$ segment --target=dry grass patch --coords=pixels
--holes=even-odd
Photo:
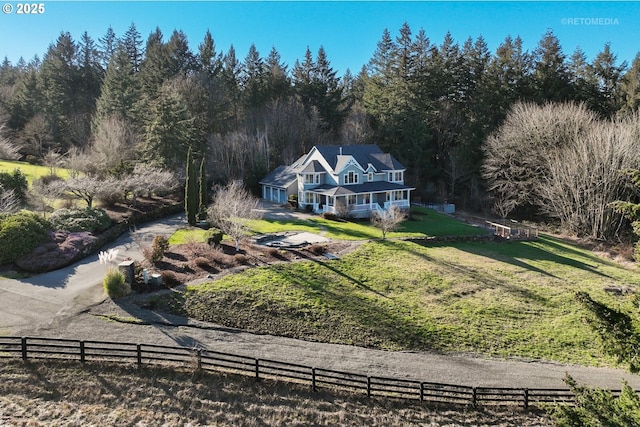
[[[84,365],[65,361],[23,363],[16,360],[0,360],[0,426],[48,426],[107,425],[130,426],[152,425],[175,426],[307,426],[312,425],[351,426],[469,426],[488,425],[501,427],[514,426],[528,427],[552,425],[548,417],[540,412],[522,412],[516,409],[495,409],[479,411],[464,407],[446,408],[411,402],[396,401],[389,399],[369,399],[364,396],[331,391],[314,393],[304,386],[267,381],[258,383],[246,377],[207,373],[196,374],[190,370],[152,367],[137,370],[134,366],[92,363]]]

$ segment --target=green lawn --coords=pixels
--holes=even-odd
[[[325,219],[319,216],[315,216],[307,220],[284,221],[278,220],[256,220],[250,222],[250,228],[253,233],[260,234],[265,234],[283,231],[306,231],[324,235],[329,238],[341,240],[365,240],[381,238],[381,231],[366,221],[355,222],[351,221],[337,221]],[[412,218],[402,223],[398,230],[387,234],[387,238],[421,238],[427,236],[468,235],[479,235],[487,233],[484,229],[461,222],[451,217],[426,208],[412,208]]]
[[[185,228],[179,229],[170,236],[169,240],[169,244],[174,245],[185,244],[191,242],[196,242],[200,243],[204,242],[204,238],[206,230],[199,228]]]
[[[20,169],[25,175],[30,185],[35,179],[51,174],[50,173],[51,171],[49,167],[34,165],[25,162],[7,161],[0,160],[0,172],[11,172],[16,169]],[[69,170],[62,168],[54,168],[54,173],[65,179],[69,177]]]
[[[586,291],[598,300],[629,310],[633,309],[628,297],[607,295],[602,288],[611,284],[637,287],[640,283],[640,273],[620,266],[557,240],[543,236],[538,241],[501,243],[473,242],[426,246],[404,241],[376,241],[363,244],[358,250],[335,261],[310,261],[252,269],[239,274],[229,275],[209,284],[189,287],[185,293],[161,300],[160,304],[195,318],[262,332],[313,340],[351,344],[394,350],[430,350],[479,353],[484,355],[513,356],[594,365],[613,365],[614,361],[602,353],[597,337],[584,321],[585,311],[575,299],[576,290]]]

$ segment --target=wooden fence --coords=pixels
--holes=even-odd
[[[372,376],[312,367],[289,363],[237,355],[198,348],[100,341],[25,337],[0,337],[0,358],[43,359],[50,358],[70,360],[77,360],[82,363],[89,361],[125,361],[139,366],[169,364],[210,371],[218,371],[251,376],[257,380],[268,379],[308,384],[314,392],[320,388],[345,390],[375,396],[449,404],[471,405],[475,407],[485,405],[517,405],[525,408],[540,403],[574,403],[574,396],[569,389],[534,389],[491,387],[475,387]],[[614,395],[620,395],[620,390],[613,390]]]
[[[494,235],[504,239],[515,240],[534,240],[538,238],[538,229],[521,225],[510,225],[501,224],[489,221],[486,221],[489,229],[493,231]]]

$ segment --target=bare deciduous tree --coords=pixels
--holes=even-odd
[[[239,181],[233,181],[225,186],[216,188],[215,194],[212,203],[207,211],[207,216],[209,221],[226,234],[233,238],[235,242],[236,251],[239,251],[239,243],[247,235],[248,221],[261,218],[261,212],[258,210],[260,201],[250,194]]]
[[[610,206],[611,202],[628,196],[624,171],[640,166],[640,116],[636,115],[619,121],[600,121],[584,107],[571,104],[537,106],[528,104],[518,104],[512,111],[499,131],[489,138],[485,146],[486,156],[483,171],[493,198],[499,202],[496,206],[503,216],[514,207],[528,203],[552,218],[557,218],[565,229],[572,233],[598,239],[612,237],[616,233],[620,217]]]
[[[0,213],[11,213],[17,211],[20,207],[21,203],[19,198],[16,194],[12,189],[4,189],[0,184]]]
[[[110,116],[102,120],[98,125],[94,134],[93,140],[87,152],[88,155],[95,164],[101,165],[102,169],[106,170],[110,169],[119,164],[123,161],[132,159],[139,138],[127,122],[114,116]]]
[[[79,176],[73,177],[67,180],[65,186],[65,190],[80,198],[86,202],[88,207],[92,207],[93,201],[104,187],[104,181],[95,176],[85,175],[87,176]]]
[[[17,160],[20,156],[17,147],[13,144],[11,142],[8,135],[8,130],[5,125],[0,125],[0,159],[7,160]]]
[[[538,184],[546,177],[546,158],[550,152],[562,146],[587,132],[596,121],[596,116],[582,105],[568,104],[547,104],[543,106],[527,103],[516,103],[498,131],[489,137],[483,147],[485,158],[482,168],[482,173],[488,185],[488,190],[491,195],[499,195],[499,199],[515,206],[536,205]]]
[[[382,240],[386,239],[387,232],[395,231],[407,217],[407,213],[396,206],[391,206],[389,209],[380,211],[374,211],[371,220],[371,224],[375,227],[380,229],[382,233]]]

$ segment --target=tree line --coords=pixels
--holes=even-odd
[[[217,46],[209,30],[194,50],[181,30],[173,31],[167,38],[158,28],[144,40],[134,24],[120,37],[110,28],[97,41],[85,32],[78,42],[63,31],[42,57],[12,64],[5,58],[0,67],[0,138],[12,143],[14,155],[35,162],[45,162],[62,153],[92,153],[107,174],[141,161],[184,173],[189,147],[195,159],[205,158],[209,177],[214,180],[242,179],[255,190],[259,180],[276,165],[291,163],[315,144],[344,144],[375,143],[398,158],[407,168],[406,181],[417,188],[415,195],[427,200],[453,200],[464,206],[480,208],[487,204],[487,186],[482,167],[487,155],[484,147],[490,135],[496,133],[516,104],[574,103],[582,105],[599,120],[611,120],[636,111],[640,101],[640,55],[631,64],[619,61],[608,43],[590,62],[579,47],[570,55],[564,53],[559,40],[550,30],[543,35],[532,52],[524,49],[521,38],[508,36],[492,53],[482,36],[459,43],[447,33],[441,41],[431,41],[423,29],[414,34],[406,22],[395,36],[385,29],[369,62],[356,73],[347,70],[339,77],[322,46],[315,54],[309,49],[291,67],[283,62],[275,46],[265,57],[253,45],[242,59],[231,45],[225,52]]]

